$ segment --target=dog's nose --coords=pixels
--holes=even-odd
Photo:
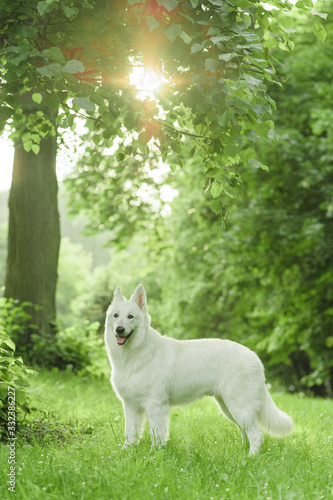
[[[123,334],[125,332],[125,328],[121,326],[118,326],[116,329],[116,333],[121,334]]]

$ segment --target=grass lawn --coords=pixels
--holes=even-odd
[[[165,448],[157,452],[150,451],[150,441],[147,428],[141,444],[129,452],[123,449],[124,418],[121,404],[116,398],[108,381],[78,378],[70,373],[42,372],[31,377],[31,384],[35,394],[49,413],[44,419],[39,415],[34,434],[28,431],[24,440],[17,438],[15,454],[16,479],[15,492],[8,491],[8,447],[4,443],[0,449],[0,498],[38,500],[52,499],[115,500],[179,499],[183,500],[236,499],[306,500],[333,499],[333,401],[307,398],[295,395],[273,394],[274,399],[280,408],[291,413],[295,423],[295,431],[291,437],[279,439],[266,436],[262,451],[250,459],[237,428],[220,415],[213,399],[206,398],[185,408],[173,409],[171,415],[170,440]]]

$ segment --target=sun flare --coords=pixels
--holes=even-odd
[[[138,91],[138,97],[143,99],[148,97],[152,98],[154,95],[166,81],[166,80],[163,76],[158,74],[155,70],[141,66],[135,66],[130,76],[130,84],[135,85]]]

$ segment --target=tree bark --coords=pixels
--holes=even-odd
[[[57,145],[55,136],[49,135],[41,140],[39,155],[24,150],[21,143],[16,145],[12,180],[9,201],[9,215],[8,250],[5,289],[5,296],[24,301],[40,306],[37,310],[31,309],[32,322],[40,331],[50,333],[53,329],[56,316],[55,298],[57,277],[57,269],[60,241],[60,225],[57,201],[57,193],[58,189],[55,166]],[[24,345],[28,343],[34,328],[29,328],[25,337],[19,344]]]

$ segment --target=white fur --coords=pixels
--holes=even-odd
[[[146,414],[149,422],[152,445],[164,445],[168,437],[168,419],[170,406],[187,404],[206,395],[213,396],[224,415],[239,427],[244,438],[249,440],[251,456],[260,449],[263,439],[259,426],[265,431],[274,436],[284,436],[292,433],[293,421],[288,415],[277,408],[271,397],[265,384],[264,368],[258,356],[246,347],[229,340],[213,339],[186,340],[182,341],[163,336],[151,327],[147,307],[146,293],[143,286],[139,285],[128,302],[117,287],[113,300],[107,312],[105,331],[105,344],[112,369],[111,382],[117,395],[123,404],[125,415],[125,446],[137,444],[142,432]],[[116,338],[119,327],[124,330],[123,337],[132,334],[123,346],[118,344]]]

